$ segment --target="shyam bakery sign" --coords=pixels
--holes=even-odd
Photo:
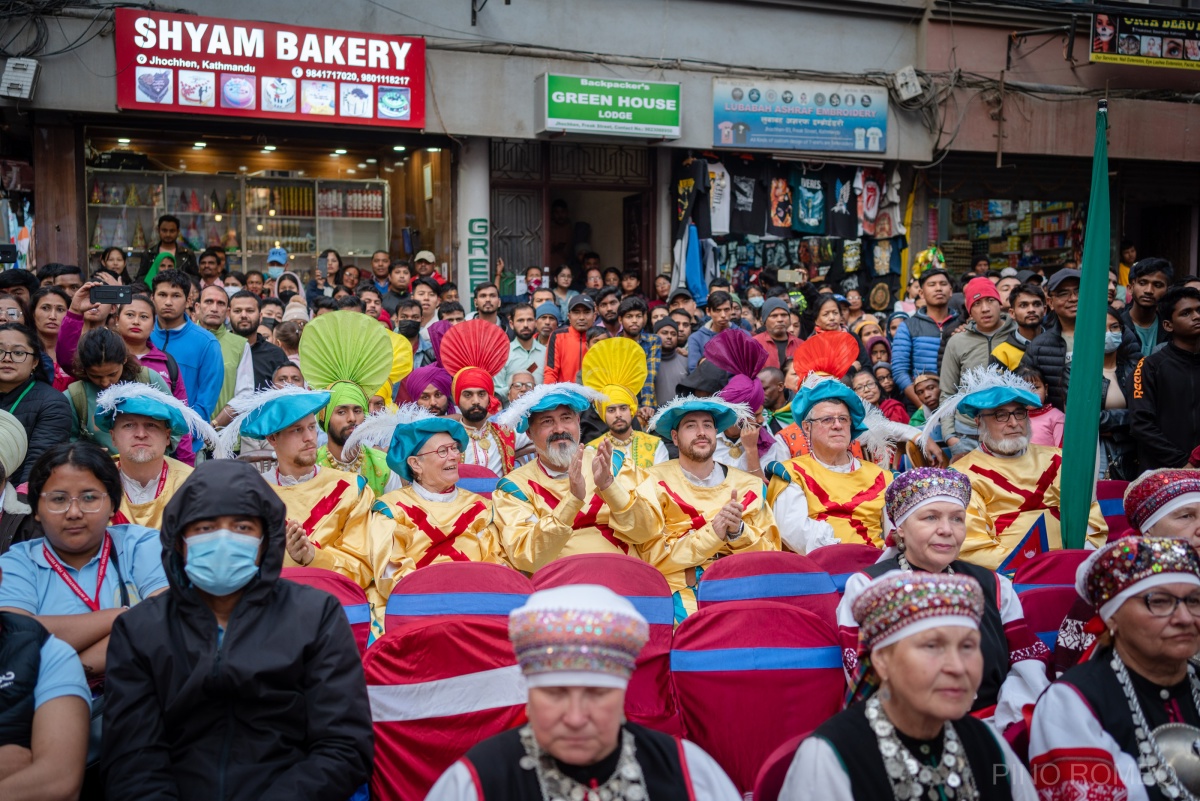
[[[423,128],[425,123],[425,43],[423,38],[359,33],[117,8],[115,32],[118,108],[186,114],[201,114],[324,123]]]

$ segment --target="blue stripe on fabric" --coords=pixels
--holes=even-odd
[[[482,478],[461,478],[457,483],[457,487],[467,491],[479,494],[491,493],[495,491],[500,479]]]
[[[1107,517],[1124,515],[1123,498],[1100,499],[1098,503],[1102,516]]]
[[[489,593],[442,593],[440,594],[416,594],[412,595],[394,594],[389,597],[386,609],[386,615],[401,616],[454,615],[507,615],[514,609],[524,604],[528,596],[521,594]]]
[[[841,650],[836,646],[810,648],[744,648],[691,651],[671,650],[671,670],[682,672],[721,672],[763,670],[809,669],[841,669],[843,665]]]
[[[837,592],[837,587],[827,573],[779,573],[724,579],[708,579],[700,585],[699,599],[706,602],[744,600],[829,594]]]
[[[838,574],[830,574],[830,577],[839,593],[844,593],[848,580],[854,573],[840,573]]]
[[[651,625],[659,624],[672,625],[675,621],[675,613],[673,597],[639,596],[625,596],[627,600],[631,602],[636,609]]]
[[[1052,587],[1075,587],[1071,584],[1048,583],[1042,584],[1015,584],[1014,582],[1013,587],[1015,592],[1019,595],[1031,590]]]
[[[1041,632],[1036,635],[1052,652],[1054,650],[1057,641],[1058,631],[1054,631],[1050,632]]]
[[[349,606],[342,606],[350,625],[369,623],[371,619],[370,604],[357,604]]]

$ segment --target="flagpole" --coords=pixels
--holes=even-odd
[[[1099,100],[1096,115],[1092,176],[1082,257],[1077,318],[1070,366],[1071,376],[1067,395],[1060,505],[1063,543],[1068,548],[1084,548],[1091,504],[1095,496],[1096,462],[1104,353],[1103,349],[1108,301],[1107,294],[1111,239],[1107,139],[1108,109],[1106,100]]]

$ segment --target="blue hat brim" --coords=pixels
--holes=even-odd
[[[969,418],[977,417],[979,412],[997,408],[1012,402],[1020,403],[1028,408],[1034,409],[1042,407],[1042,401],[1035,395],[1029,392],[1004,386],[1000,386],[977,391],[966,396],[957,404],[957,412]]]
[[[406,458],[417,454],[433,435],[440,433],[450,434],[461,450],[465,451],[469,444],[469,439],[464,427],[459,421],[447,418],[432,418],[399,425],[394,431],[386,456],[388,467],[407,482],[412,483],[413,477]]]
[[[681,404],[664,412],[656,424],[655,432],[659,437],[669,441],[673,432],[678,426],[683,417],[691,413],[702,412],[712,414],[715,428],[719,431],[724,431],[737,423],[739,414],[724,404],[704,399],[695,399]]]
[[[327,390],[309,393],[284,395],[271,400],[249,413],[241,424],[239,433],[243,436],[261,439],[280,431],[319,411],[328,405],[331,395]]]
[[[170,432],[173,437],[182,437],[191,431],[182,413],[177,409],[148,397],[136,396],[120,400],[113,411],[106,413],[97,413],[94,418],[97,429],[106,432],[111,432],[117,415],[132,414],[148,417],[166,422],[170,428]]]
[[[530,417],[535,413],[552,410],[561,406],[565,406],[578,413],[582,413],[591,405],[591,401],[586,397],[575,392],[550,392],[531,407],[518,423],[516,429],[519,434],[527,431]]]
[[[825,401],[839,401],[845,404],[848,408],[851,419],[851,434],[853,438],[859,437],[867,430],[864,424],[865,408],[860,398],[848,387],[836,380],[831,379],[819,383],[812,387],[798,390],[791,404],[794,420],[797,424],[804,421],[815,405]]]

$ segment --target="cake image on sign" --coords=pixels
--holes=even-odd
[[[378,91],[378,117],[389,119],[409,119],[411,112],[409,88],[386,87],[380,87]]]
[[[296,83],[295,79],[276,77],[262,77],[261,84],[262,110],[268,112],[291,113],[296,111]]]
[[[179,103],[182,105],[208,107],[214,107],[216,94],[216,84],[214,72],[179,70],[178,77]]]
[[[145,67],[137,67],[136,72],[136,98],[137,102],[160,104],[169,104],[173,102],[172,81],[172,71]]]
[[[255,109],[255,91],[253,79],[238,75],[222,74],[221,79],[221,106],[225,108],[240,109]]]
[[[335,107],[336,101],[335,84],[332,82],[304,80],[301,86],[301,113],[313,115],[334,115],[336,111]]]
[[[359,117],[372,118],[373,86],[369,85],[342,83],[340,87],[340,116]]]

